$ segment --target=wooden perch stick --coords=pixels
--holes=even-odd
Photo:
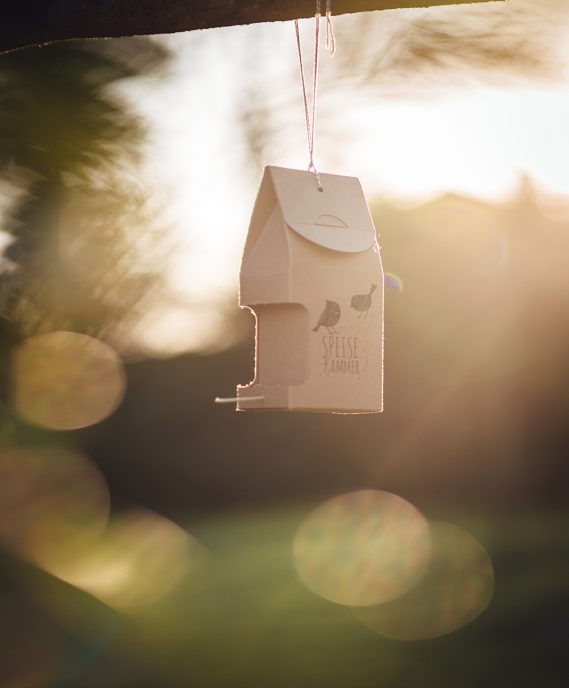
[[[95,38],[159,34],[235,25],[289,20],[314,15],[315,0],[3,0],[0,10],[0,52],[56,41],[77,38]],[[339,14],[391,9],[482,2],[486,0],[333,0],[333,14]]]

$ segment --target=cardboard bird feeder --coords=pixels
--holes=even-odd
[[[251,384],[237,387],[237,410],[263,409],[344,413],[376,413],[382,411],[383,361],[383,273],[374,225],[359,181],[352,177],[322,174],[320,191],[311,172],[269,166],[265,168],[248,232],[240,274],[240,306],[251,309],[256,319],[255,377]]]

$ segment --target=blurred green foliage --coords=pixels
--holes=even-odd
[[[31,653],[39,639],[56,660],[50,678],[42,685],[59,686],[146,688],[157,685],[173,688],[191,685],[225,688],[233,686],[286,686],[343,688],[346,684],[366,688],[428,688],[432,686],[499,687],[506,685],[557,688],[562,686],[568,605],[566,552],[569,545],[569,524],[566,516],[553,512],[531,513],[515,518],[489,514],[483,518],[459,511],[444,514],[479,539],[489,550],[497,575],[497,588],[490,608],[470,625],[450,636],[423,642],[400,643],[381,638],[359,623],[350,610],[318,598],[303,587],[294,570],[291,555],[291,541],[308,509],[296,507],[292,509],[267,509],[192,520],[185,524],[209,549],[209,561],[201,574],[188,577],[173,594],[147,610],[122,618],[89,597],[19,563],[4,561],[5,581],[22,616],[37,631],[23,643]],[[40,608],[49,612],[41,621],[38,617]]]

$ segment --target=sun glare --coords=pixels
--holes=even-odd
[[[172,289],[188,298],[186,324],[180,328],[180,318],[171,317],[171,342],[164,341],[165,350],[208,347],[210,338],[203,328],[204,319],[190,301],[224,302],[235,293],[243,242],[263,163],[301,168],[307,165],[304,122],[291,23],[219,29],[202,35],[197,49],[191,36],[170,39],[177,55],[172,80],[155,85],[151,92],[137,92],[137,103],[152,123],[153,138],[147,163],[151,175],[172,193],[169,215],[180,230],[180,248],[167,276]],[[324,59],[315,154],[321,171],[359,176],[370,201],[381,197],[392,202],[418,205],[450,192],[499,204],[516,194],[522,175],[528,175],[543,192],[569,196],[569,180],[564,162],[569,156],[569,88],[566,77],[569,55],[559,48],[559,70],[554,79],[540,82],[537,76],[498,85],[472,78],[467,65],[449,68],[447,82],[444,70],[436,73],[433,93],[422,83],[414,92],[412,82],[399,98],[389,90],[398,75],[381,74],[388,87],[384,92],[381,85],[359,90],[350,81],[349,68],[340,74],[335,62]],[[240,108],[249,113],[259,109],[260,139],[254,143],[261,155],[253,165],[239,118]],[[356,18],[342,17],[338,24],[338,56],[342,50],[342,34]],[[209,79],[193,67],[196,51],[207,59]],[[251,71],[251,45],[268,53]],[[168,339],[169,328],[164,327],[162,339]],[[357,77],[357,61],[351,77]]]

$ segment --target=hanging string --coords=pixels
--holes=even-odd
[[[331,7],[332,3],[332,0],[327,0],[326,13],[326,47],[329,51],[331,57],[335,54],[336,44],[332,19],[332,11]]]
[[[311,113],[309,106],[307,94],[306,83],[300,38],[299,23],[295,18],[295,29],[299,60],[300,73],[303,95],[305,114],[309,155],[309,160],[308,171],[312,171],[315,176],[318,190],[323,192],[320,176],[316,168],[314,160],[314,149],[317,93],[318,71],[319,43],[321,10],[321,0],[316,0],[315,25],[315,46],[313,76],[312,101]]]

